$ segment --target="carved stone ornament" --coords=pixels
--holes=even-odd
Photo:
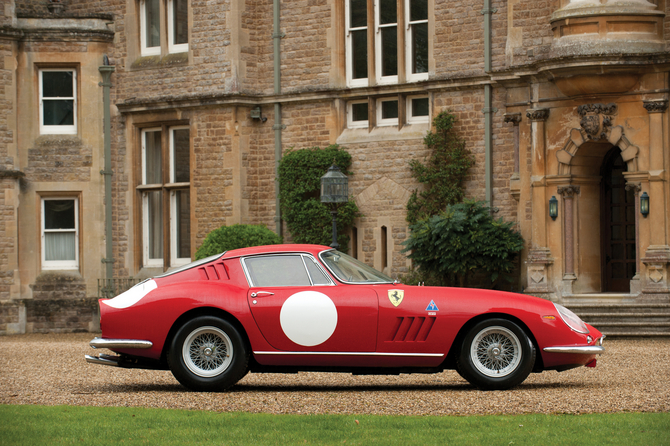
[[[579,195],[580,191],[580,186],[568,185],[570,186],[562,186],[557,188],[557,193],[563,196],[564,197],[572,197],[575,195]]]
[[[544,108],[542,109],[528,109],[526,113],[526,116],[532,121],[544,121],[548,118],[549,110],[549,109]]]
[[[661,113],[665,111],[668,107],[668,100],[652,100],[650,101],[644,101],[643,104],[644,108],[650,113]]]
[[[613,103],[607,104],[598,103],[594,104],[585,104],[578,107],[578,113],[581,118],[580,124],[588,139],[595,140],[606,139],[609,131],[612,125],[612,117],[617,113],[617,105]]]
[[[522,118],[521,113],[507,113],[505,114],[504,115],[504,122],[507,123],[513,123],[515,126],[520,124]]]

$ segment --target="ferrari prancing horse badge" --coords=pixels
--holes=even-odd
[[[396,307],[398,307],[402,301],[404,296],[404,292],[405,291],[396,289],[394,290],[388,290],[388,296],[391,303]]]

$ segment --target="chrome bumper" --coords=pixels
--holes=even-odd
[[[94,338],[89,345],[93,348],[122,349],[150,349],[153,345],[151,341],[143,340],[119,339],[112,339]]]
[[[603,343],[605,336],[602,336],[599,341],[599,345],[589,346],[564,346],[546,347],[542,350],[549,353],[559,353],[582,354],[605,354],[605,348],[603,347]]]

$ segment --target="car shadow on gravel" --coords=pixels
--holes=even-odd
[[[480,392],[483,391],[467,383],[458,384],[450,383],[446,384],[418,385],[305,385],[239,384],[227,390],[213,393],[268,393],[285,392],[342,393],[367,392],[371,393],[380,392],[394,393],[413,392],[457,391]],[[167,393],[201,393],[191,391],[178,384],[106,384],[98,386],[89,386],[78,390],[82,393],[91,394],[119,393],[124,394],[148,392]],[[586,383],[535,383],[533,384],[522,384],[508,391],[522,390],[574,389],[578,388],[587,389],[594,385]]]

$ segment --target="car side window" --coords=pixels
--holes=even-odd
[[[312,279],[313,285],[331,285],[332,281],[328,278],[316,264],[314,260],[310,257],[304,255],[305,264],[310,275]]]
[[[304,264],[300,255],[280,255],[278,256],[262,256],[245,258],[244,262],[253,286],[312,286]]]

